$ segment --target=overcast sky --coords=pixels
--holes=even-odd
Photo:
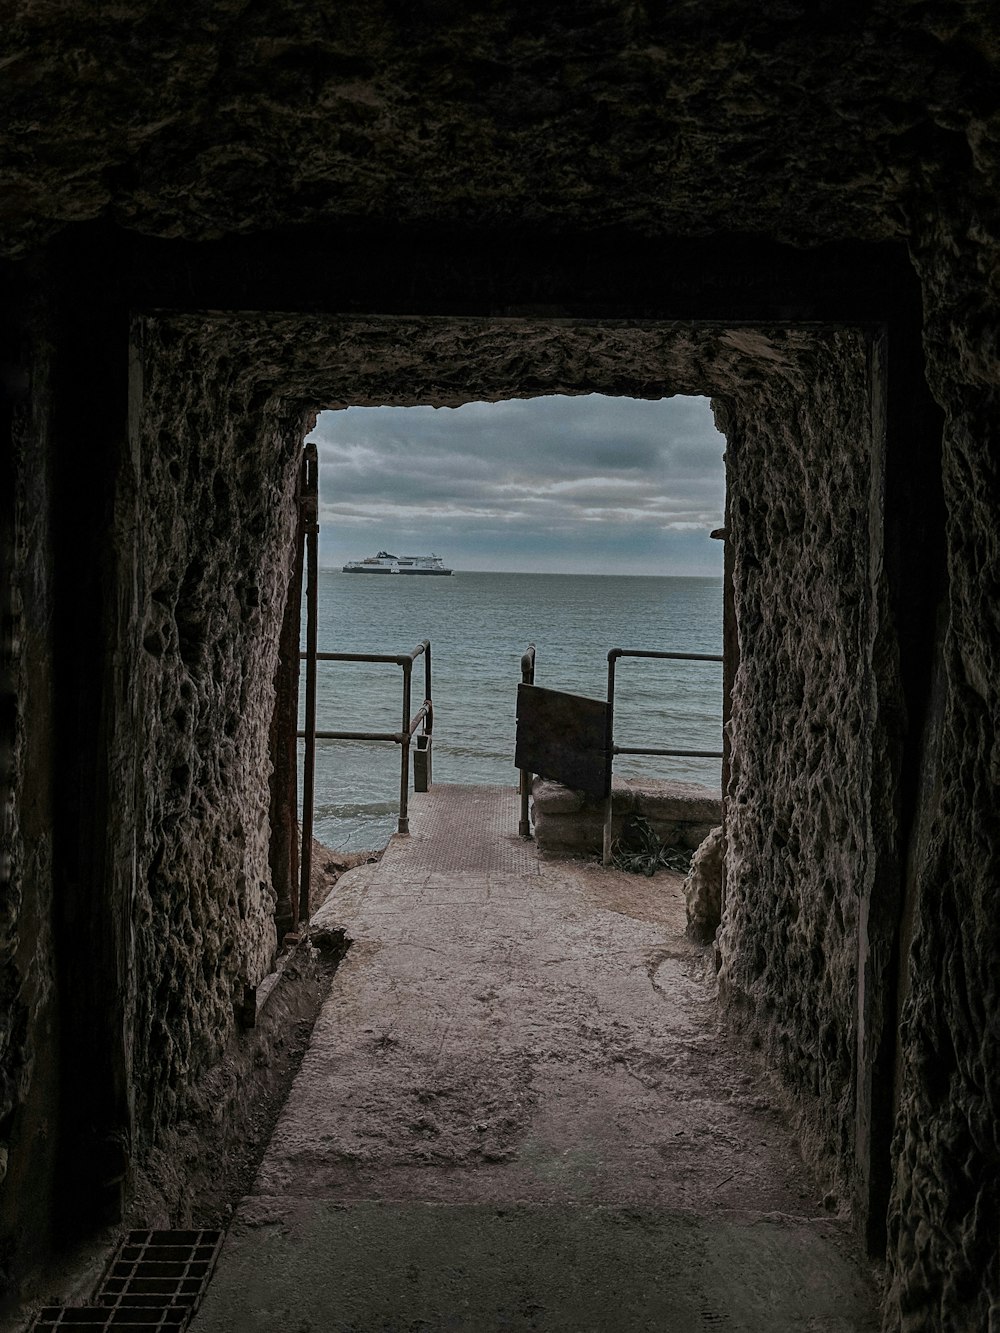
[[[708,399],[684,397],[646,401],[595,395],[577,397],[548,397],[469,404],[456,409],[424,407],[351,408],[321,413],[311,438],[318,444],[320,467],[321,564],[333,568],[384,549],[396,554],[436,553],[457,570],[708,575],[722,574],[722,545],[708,535],[723,523],[725,438],[715,429]]]

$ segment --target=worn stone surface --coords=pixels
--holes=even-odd
[[[723,865],[725,850],[725,842],[722,827],[718,826],[711,830],[695,851],[690,868],[684,882],[684,891],[688,934],[700,944],[709,944],[721,922]]]
[[[309,1034],[343,951],[303,948],[280,957],[280,971],[270,975],[266,1003],[259,1008],[254,1026],[234,1031],[220,1059],[185,1088],[185,1118],[161,1129],[155,1147],[144,1153],[124,1223],[130,1228],[226,1227],[236,1205],[251,1184],[308,1043]]]
[[[709,823],[721,815],[721,790],[710,788],[704,784],[667,779],[652,779],[626,778],[623,783],[631,793],[634,811],[653,822],[669,823],[674,821],[699,825]]]
[[[830,1333],[874,1333],[878,1326],[865,1286],[843,1249],[837,1223],[821,1219],[729,1213],[707,1218],[655,1206],[589,1207],[570,1204],[432,1204],[409,1201],[341,1204],[309,1198],[270,1200],[240,1218],[201,1308],[191,1325],[192,1333],[270,1333],[276,1326],[335,1333],[400,1328],[399,1311],[425,1333],[530,1333],[541,1328],[554,1333],[614,1329],[618,1333],[682,1333],[721,1326],[747,1333],[795,1333],[808,1327]]]
[[[533,814],[533,832],[539,855],[543,857],[556,859],[580,857],[589,858],[600,856],[602,849],[602,806],[596,805],[577,814],[556,814],[536,809]],[[612,835],[615,839],[621,834],[624,818],[620,815],[612,818]]]
[[[614,775],[612,781],[612,809],[618,813],[636,812],[651,819],[703,822],[719,815],[721,807],[721,793],[702,784],[674,779],[632,778]],[[532,805],[539,814],[572,814],[580,812],[588,803],[587,796],[550,780],[535,778],[532,787]]]
[[[450,788],[413,799],[414,839],[394,838],[373,874],[345,876],[321,911],[318,924],[344,926],[355,941],[331,988],[284,1114],[251,1191],[241,1204],[205,1304],[193,1322],[194,1333],[274,1327],[372,1328],[419,1322],[432,1329],[591,1328],[686,1330],[720,1323],[755,1333],[784,1333],[810,1325],[865,1331],[876,1327],[864,1270],[851,1259],[847,1219],[833,1220],[791,1141],[780,1097],[751,1053],[716,1027],[712,963],[685,935],[680,877],[666,874],[655,882],[596,866],[538,864],[517,874],[495,869],[497,851],[477,846],[479,869],[449,870],[451,845],[484,836],[477,808],[488,799],[504,811],[493,827],[510,829],[517,815],[514,789]],[[327,1277],[302,1281],[315,1262]]]
[[[540,814],[563,815],[580,813],[586,801],[585,793],[575,791],[553,781],[536,777],[532,782],[531,797],[532,808],[536,821]]]
[[[492,834],[498,849],[485,848],[478,810],[486,800],[502,813],[493,827],[516,828],[515,790],[447,786],[413,798],[413,836],[393,839],[379,864],[347,873],[316,917],[316,927],[343,928],[354,941],[320,1014],[293,1093],[254,1185],[251,1201],[293,1197],[422,1199],[440,1202],[493,1201],[647,1203],[718,1212],[744,1206],[820,1217],[826,1190],[804,1167],[787,1141],[783,1101],[752,1054],[717,1028],[712,961],[685,935],[681,878],[668,872],[653,881],[595,865],[556,865],[531,858],[529,871],[503,869],[503,835]],[[464,839],[476,844],[462,871],[452,869],[451,847]]]
[[[857,348],[853,337],[826,329],[761,323],[751,328],[688,321],[546,318],[541,316],[455,317],[254,314],[234,313],[162,314],[143,319],[151,337],[171,346],[173,359],[224,358],[247,392],[263,405],[275,398],[330,409],[358,405],[430,403],[436,407],[552,393],[580,394],[598,392],[651,399],[685,392],[740,402],[754,386],[774,379],[789,396],[805,389],[819,366],[838,359],[840,347]],[[852,367],[861,375],[856,392],[862,393],[864,365],[855,359]]]

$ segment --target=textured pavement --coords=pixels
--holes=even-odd
[[[413,801],[410,838],[394,838],[379,864],[347,874],[320,913],[321,922],[343,926],[354,941],[317,1022],[305,1060],[250,1195],[241,1204],[193,1333],[248,1331],[576,1329],[873,1331],[872,1296],[843,1222],[829,1216],[786,1128],[780,1099],[752,1057],[717,1028],[709,957],[686,939],[680,881],[676,876],[635,877],[590,864],[537,862],[532,845],[517,838],[517,793],[497,788],[439,787]]]

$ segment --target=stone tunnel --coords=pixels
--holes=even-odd
[[[220,0],[190,8],[138,4],[58,6],[21,0],[5,25],[0,73],[3,126],[0,557],[2,561],[0,1031],[0,1270],[10,1304],[63,1248],[124,1215],[135,1180],[233,1039],[242,995],[271,970],[291,870],[279,773],[294,730],[281,685],[296,668],[295,495],[302,439],[316,411],[354,404],[456,404],[549,393],[710,396],[727,441],[727,653],[726,913],[718,945],[725,1021],[761,1048],[796,1100],[811,1151],[846,1199],[869,1255],[885,1265],[885,1329],[1000,1328],[1000,910],[1000,740],[1000,403],[1000,13],[984,0],[798,4],[712,0],[653,8],[623,0],[537,6]]]

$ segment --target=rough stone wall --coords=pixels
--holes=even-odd
[[[0,1297],[7,1288],[12,1275],[38,1249],[40,1237],[50,1237],[56,1127],[58,1044],[56,1013],[56,970],[52,926],[53,880],[53,822],[47,769],[52,757],[52,574],[49,526],[50,451],[46,402],[48,363],[45,347],[39,347],[17,376],[19,392],[11,415],[14,486],[4,500],[5,576],[9,577],[2,620],[5,687],[4,726],[11,723],[12,735],[0,737],[0,756],[7,799],[0,856],[4,858],[0,904]]]
[[[134,1054],[139,1130],[147,1135],[177,1119],[192,1078],[215,1059],[230,1035],[245,985],[255,986],[269,970],[276,942],[269,865],[269,738],[279,634],[294,547],[295,491],[303,418],[254,386],[254,361],[164,335],[153,320],[141,329],[143,359],[141,593],[143,655],[138,690],[141,701],[143,810],[134,926],[136,993]]]
[[[699,944],[707,945],[713,942],[716,932],[721,924],[723,867],[726,847],[721,825],[712,829],[695,851],[684,884],[687,926],[686,933]]]
[[[908,241],[924,288],[928,374],[947,415],[944,464],[949,516],[950,619],[938,650],[941,690],[923,761],[924,797],[910,841],[910,902],[903,925],[913,933],[900,1067],[890,1263],[894,1279],[889,1317],[910,1327],[984,1327],[987,1305],[998,1297],[996,1205],[998,1074],[995,965],[998,949],[995,719],[998,715],[997,389],[1000,145],[1000,11],[993,0],[877,0],[866,6],[762,0],[691,0],[658,8],[614,0],[544,6],[362,3],[320,6],[301,0],[215,0],[192,7],[17,0],[3,26],[0,137],[4,174],[0,247],[16,256],[81,220],[105,217],[152,235],[202,240],[283,225],[390,227],[491,229],[501,241],[538,231],[567,237],[617,228],[624,254],[636,235],[669,245],[672,238],[745,232],[795,243],[897,237]],[[347,374],[328,400],[361,401],[387,387],[405,401],[406,375],[368,371],[356,358],[358,397]],[[831,1029],[831,1054],[815,1064],[830,1077],[832,1139],[843,1129],[842,1035]],[[410,386],[455,402],[470,384],[440,368],[421,369]],[[477,381],[496,394],[524,388],[524,369],[516,357]],[[788,1037],[797,1076],[807,1078],[818,1026],[808,1014],[802,1038]],[[606,364],[598,359],[593,383],[577,361],[563,380],[538,376],[537,384],[600,387]],[[730,394],[734,443],[753,432],[750,394],[741,413]],[[323,385],[324,373],[290,373],[289,394]],[[839,964],[815,963],[816,984],[840,987]],[[643,392],[657,380],[618,375],[618,392]],[[753,845],[762,872],[781,871],[780,857]],[[818,905],[799,934],[818,932]]]
[[[863,338],[844,332],[818,353],[807,380],[777,377],[753,387],[724,414],[728,437],[729,539],[732,543],[740,660],[732,700],[732,770],[727,809],[727,896],[722,937],[722,985],[731,1010],[758,1038],[809,1107],[831,1170],[842,1188],[849,1180],[853,1148],[859,909],[873,861],[868,805],[871,781],[873,606],[868,533],[874,459]]]
[[[1000,435],[1000,322],[998,318],[1000,234],[994,202],[962,218],[934,220],[917,250],[927,303],[926,343],[933,390],[945,409],[944,472],[950,603],[939,653],[935,705],[928,731],[921,805],[911,851],[909,927],[912,937],[902,1021],[890,1228],[889,1326],[912,1330],[993,1328],[1000,1314],[1000,1028],[1000,805]],[[947,239],[964,232],[975,244],[957,251]]]

